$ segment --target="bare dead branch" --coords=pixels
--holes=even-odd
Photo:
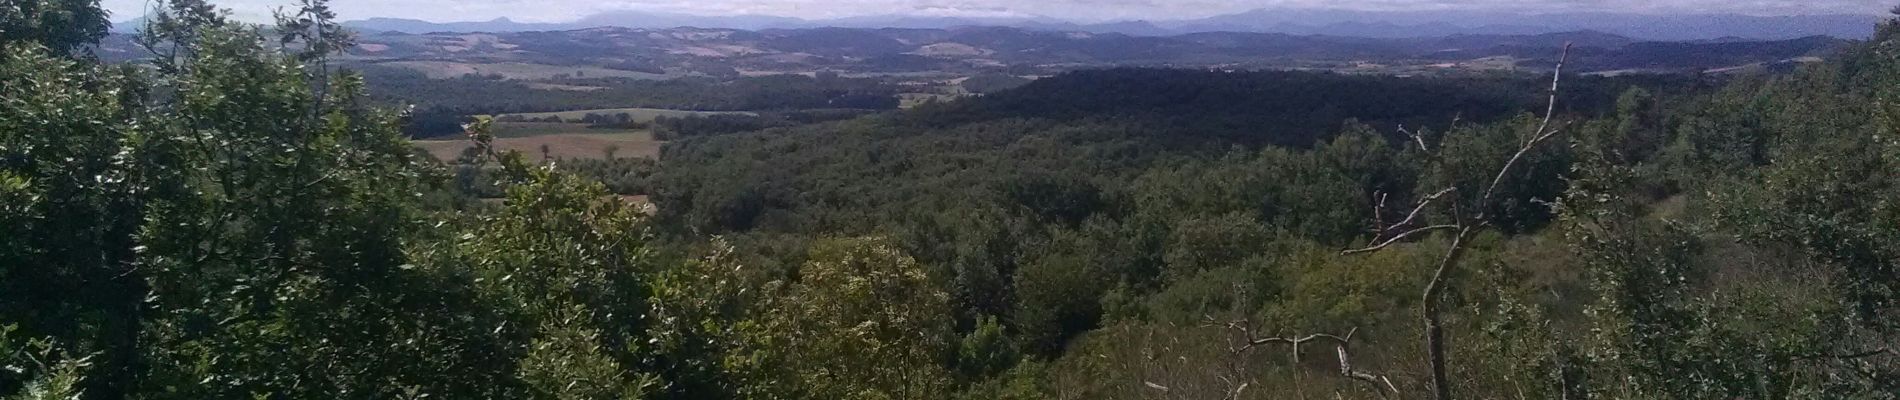
[[[1562,129],[1551,130],[1550,126],[1553,119],[1558,98],[1560,84],[1563,70],[1567,61],[1572,47],[1571,43],[1566,43],[1555,69],[1548,95],[1547,109],[1537,129],[1528,135],[1518,150],[1499,171],[1485,191],[1479,204],[1486,204],[1492,198],[1501,182],[1521,159],[1543,141],[1558,134]]]
[[[1455,189],[1446,189],[1420,200],[1403,221],[1388,225],[1382,219],[1385,198],[1381,194],[1375,207],[1375,224],[1379,231],[1373,240],[1374,244],[1362,249],[1342,251],[1342,255],[1375,252],[1414,235],[1437,230],[1458,230],[1422,294],[1421,312],[1425,328],[1425,341],[1434,397],[1443,400],[1451,398],[1451,390],[1446,370],[1446,356],[1442,326],[1441,298],[1452,270],[1459,262],[1472,235],[1490,223],[1482,211],[1468,217],[1460,202],[1448,202],[1453,223],[1411,228],[1423,209]],[[1502,181],[1522,159],[1541,143],[1561,133],[1563,128],[1552,128],[1563,70],[1568,61],[1572,45],[1567,42],[1553,72],[1545,112],[1536,129],[1525,136],[1518,149],[1499,170],[1483,193],[1478,204],[1488,204]],[[1349,366],[1345,350],[1348,338],[1334,337],[1340,345],[1342,372],[1352,378],[1376,384],[1383,380],[1389,389],[1397,390],[1389,381],[1375,375],[1355,373]],[[1307,340],[1322,339],[1326,336],[1309,335],[1303,338],[1270,338],[1254,340],[1252,346],[1281,342],[1297,345]],[[1420,136],[1402,128],[1403,132],[1416,138]],[[1455,118],[1452,129],[1458,124]]]
[[[1382,192],[1377,194],[1374,210],[1375,235],[1373,239],[1374,244],[1362,249],[1344,251],[1342,254],[1352,254],[1376,251],[1413,235],[1430,231],[1456,227],[1443,225],[1423,227],[1395,234],[1399,229],[1404,229],[1413,224],[1430,204],[1455,190],[1455,188],[1447,188],[1421,199],[1407,215],[1403,220],[1389,225],[1385,224],[1383,216],[1386,201],[1388,196]]]
[[[1148,387],[1165,393],[1171,390],[1169,387],[1152,382],[1144,381],[1144,385]]]
[[[1275,337],[1254,339],[1250,340],[1244,348],[1248,348],[1270,344],[1281,343],[1294,345],[1298,345],[1318,340],[1329,340],[1341,344],[1349,343],[1350,334],[1344,337],[1330,334],[1311,334],[1303,337]]]
[[[1375,389],[1383,389],[1392,393],[1397,393],[1398,389],[1387,377],[1366,372],[1356,370],[1351,366],[1349,354],[1346,346],[1342,345],[1336,347],[1340,368],[1342,375],[1350,378],[1367,382],[1375,387]],[[1383,397],[1385,392],[1381,392]],[[1383,383],[1383,387],[1379,386]]]
[[[1299,399],[1304,400],[1307,398],[1303,381],[1303,377],[1298,368],[1300,364],[1300,346],[1297,344],[1289,346],[1289,354],[1292,361],[1292,376],[1296,394],[1297,394]]]
[[[1456,229],[1461,227],[1458,225],[1435,225],[1418,228],[1396,235],[1384,241],[1365,248],[1341,251],[1341,255],[1350,255],[1377,251],[1404,240],[1414,235],[1432,231]]]
[[[1387,230],[1384,224],[1383,218],[1386,202],[1387,204],[1388,195],[1382,191],[1375,192],[1375,193],[1373,216],[1375,227],[1373,234],[1378,235],[1384,234]]]
[[[1421,150],[1429,153],[1430,149],[1424,140],[1422,134],[1407,129],[1401,124],[1398,128],[1399,132],[1406,135],[1414,140]]]
[[[1351,329],[1344,335],[1318,333],[1301,336],[1254,338],[1245,320],[1226,323],[1226,327],[1239,331],[1245,336],[1246,344],[1233,350],[1237,355],[1255,347],[1276,344],[1285,344],[1290,346],[1292,360],[1298,365],[1300,346],[1313,342],[1330,342],[1335,345],[1339,361],[1341,376],[1369,383],[1383,398],[1400,392],[1388,377],[1355,369],[1350,362],[1349,350],[1352,338],[1356,334],[1357,328]]]
[[[1558,62],[1554,69],[1551,86],[1548,92],[1549,100],[1547,103],[1547,109],[1542,122],[1538,131],[1541,132],[1548,127],[1554,113],[1557,97],[1559,93],[1559,86],[1564,68],[1566,64],[1572,47],[1572,43],[1566,42],[1561,54]]]
[[[1456,190],[1454,186],[1453,188],[1447,188],[1421,199],[1409,213],[1405,219],[1397,223],[1390,225],[1388,229],[1393,230],[1402,229],[1411,224],[1421,215],[1423,210],[1433,202],[1450,193]],[[1388,234],[1391,232],[1382,232],[1382,234]]]
[[[1446,369],[1440,298],[1445,288],[1450,271],[1462,256],[1466,240],[1475,230],[1471,227],[1463,227],[1454,238],[1428,284],[1422,296],[1422,314],[1425,326],[1425,339],[1430,370],[1433,379],[1435,399],[1445,400],[1451,398],[1449,382]]]

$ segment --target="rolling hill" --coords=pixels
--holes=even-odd
[[[975,26],[997,26],[1041,30],[1159,36],[1212,32],[1239,32],[1391,38],[1406,38],[1460,35],[1530,35],[1576,31],[1599,31],[1646,40],[1676,41],[1707,40],[1730,37],[1758,40],[1778,40],[1817,36],[1857,39],[1868,37],[1880,16],[1847,14],[1780,16],[1756,16],[1732,14],[1689,14],[1659,15],[1620,13],[1528,13],[1465,11],[1359,11],[1355,10],[1270,8],[1196,19],[1083,23],[1044,17],[1022,18],[982,18],[876,15],[816,20],[760,15],[706,16],[655,12],[617,11],[597,14],[562,23],[521,23],[502,18],[488,21],[440,23],[409,19],[376,18],[345,23],[354,28],[368,32],[434,33],[439,32],[511,32],[569,30],[603,27],[662,29],[685,27],[750,30],[825,28],[860,28],[945,29]]]
[[[1365,73],[1413,74],[1444,70],[1540,69],[1551,64],[1565,42],[1577,45],[1579,71],[1643,70],[1688,72],[1827,55],[1849,41],[1819,36],[1771,41],[1650,42],[1604,32],[1584,31],[1529,35],[1456,35],[1420,38],[1376,38],[1236,32],[1210,32],[1161,37],[1109,33],[1061,32],[992,26],[943,29],[833,28],[744,30],[695,28],[645,29],[607,27],[561,31],[415,34],[389,33],[364,35],[348,57],[358,62],[423,67],[433,76],[458,72],[521,71],[503,78],[568,76],[579,77],[631,77],[728,76],[835,71],[851,74],[939,74],[964,76],[987,72],[1007,72],[1023,75],[1046,74],[1081,68],[1138,66],[1226,69],[1297,69]],[[548,66],[545,71],[528,71],[523,64]]]

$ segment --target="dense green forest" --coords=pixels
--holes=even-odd
[[[1231,73],[1137,69],[1077,72],[966,100],[846,119],[821,116],[655,121],[680,131],[661,159],[541,160],[495,150],[484,118],[463,126],[476,147],[446,164],[414,149],[401,130],[416,117],[371,96],[363,74],[337,70],[328,56],[351,41],[322,0],[304,0],[269,28],[240,23],[201,0],[163,0],[141,39],[156,56],[145,65],[102,64],[84,50],[108,29],[97,0],[0,0],[0,399],[398,398],[703,399],[1900,398],[1900,128],[1900,25],[1891,22],[1839,58],[1784,74],[1731,79],[1535,77],[1408,79],[1288,72]],[[653,215],[613,194],[652,194]]]

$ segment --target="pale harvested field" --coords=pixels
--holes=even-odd
[[[493,122],[490,132],[495,136],[498,149],[519,151],[532,159],[538,159],[542,153],[540,147],[547,144],[549,156],[560,158],[603,158],[607,146],[617,146],[616,157],[643,157],[657,159],[663,142],[655,140],[651,132],[646,130],[608,130],[588,128],[588,124],[574,123],[499,122]],[[660,116],[680,117],[694,115],[733,114],[756,115],[748,112],[707,112],[641,108],[619,108],[540,113],[507,114],[503,116],[519,116],[527,118],[542,118],[554,115],[566,120],[579,120],[589,113],[611,115],[627,112],[634,121],[649,122]],[[472,147],[472,143],[458,135],[430,140],[415,140],[415,144],[441,160],[454,160],[467,148]]]
[[[632,133],[638,131],[595,129],[589,128],[587,124],[573,123],[546,123],[524,122],[494,122],[491,126],[491,133],[500,138],[510,138],[562,134],[601,134]]]
[[[544,118],[550,116],[557,116],[565,120],[579,120],[589,114],[599,114],[612,116],[622,113],[628,114],[632,120],[639,122],[649,122],[660,116],[677,117],[714,115],[723,114],[756,115],[750,112],[723,112],[693,111],[646,108],[618,108],[610,109],[579,110],[558,112],[532,113],[504,114],[500,116],[518,116],[528,118]]]
[[[641,79],[672,79],[678,76],[584,66],[563,66],[514,62],[494,63],[469,63],[445,61],[398,61],[381,64],[389,66],[406,68],[421,72],[433,79],[449,79],[471,74],[480,75],[499,75],[507,79],[520,80],[547,80],[562,75],[578,78],[604,78],[611,77]]]
[[[656,141],[649,131],[609,131],[614,133],[595,133],[557,133],[515,137],[497,137],[496,147],[503,151],[518,151],[531,160],[538,160],[542,155],[541,146],[547,145],[549,157],[568,159],[590,159],[605,158],[604,150],[610,146],[617,146],[616,157],[635,157],[658,158],[660,149],[664,142]],[[440,160],[454,160],[466,149],[474,145],[469,140],[421,140],[413,142]]]

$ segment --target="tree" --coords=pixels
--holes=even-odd
[[[116,72],[52,55],[36,45],[8,45],[0,66],[0,172],[0,198],[0,219],[8,222],[0,252],[0,324],[17,325],[17,334],[50,342],[45,364],[21,368],[27,377],[41,375],[55,359],[90,361],[83,372],[53,368],[50,377],[81,373],[86,397],[245,397],[262,394],[292,397],[511,397],[518,392],[513,345],[490,333],[499,321],[468,294],[476,286],[421,260],[432,258],[411,245],[429,238],[420,207],[432,169],[397,132],[397,114],[361,106],[362,81],[351,75],[304,67],[310,59],[267,47],[261,30],[225,22],[203,2],[167,2],[145,37],[163,56],[154,72]],[[23,376],[0,376],[0,389],[21,388]]]
[[[1018,361],[1019,353],[1006,334],[1003,327],[995,317],[984,316],[978,318],[975,329],[963,338],[958,348],[957,366],[965,378],[973,380],[990,377],[1008,370]]]
[[[1855,148],[1826,146],[1830,173],[1794,158],[1748,173],[1765,175],[1761,181],[1713,182],[1706,198],[1696,198],[1715,210],[1712,218],[1700,215],[1655,217],[1645,215],[1642,164],[1630,161],[1623,141],[1579,140],[1572,186],[1558,206],[1566,242],[1588,273],[1596,299],[1584,311],[1590,332],[1551,341],[1560,353],[1576,354],[1562,370],[1561,393],[1618,397],[1728,398],[1859,397],[1893,392],[1890,350],[1877,323],[1869,324],[1858,315],[1867,304],[1866,289],[1878,268],[1848,262],[1866,240],[1830,235],[1824,217],[1789,218],[1772,216],[1816,211],[1817,204],[1796,199],[1851,187],[1855,190],[1879,190],[1890,185],[1875,175],[1855,175],[1880,166]],[[1864,129],[1843,129],[1804,134],[1802,140],[1830,141],[1868,136]],[[1831,215],[1880,215],[1880,210],[1848,207],[1827,211]],[[1809,246],[1827,248],[1824,256],[1791,254],[1785,250]],[[1814,151],[1797,141],[1783,141],[1778,145]],[[1849,186],[1828,183],[1845,175],[1855,182]],[[1784,191],[1781,185],[1800,186],[1798,196]],[[1828,119],[1826,114],[1794,117]],[[1831,109],[1820,103],[1811,110]]]
[[[39,44],[59,55],[93,44],[106,35],[110,24],[105,10],[99,6],[99,0],[0,0],[0,48],[32,43]]]
[[[5,366],[3,383],[8,386],[0,387],[0,393],[18,393],[4,397],[10,400],[60,400],[77,399],[84,393],[81,384],[85,371],[90,365],[89,357],[65,358],[60,353],[58,345],[47,339],[21,341],[13,335],[17,328],[12,325],[0,325],[0,363]]]
[[[1048,254],[1040,257],[1017,270],[1014,279],[1017,303],[1012,313],[1011,325],[1017,328],[1029,351],[1041,354],[1059,354],[1070,339],[1098,326],[1102,312],[1102,297],[1112,285],[1111,277],[1090,264],[1090,257],[1072,254]]]
[[[934,398],[947,391],[949,374],[944,367],[951,345],[948,296],[932,286],[920,265],[882,238],[833,239],[812,245],[809,261],[799,267],[797,281],[779,281],[767,289],[778,294],[764,306],[750,332],[753,354],[765,358],[768,371],[755,384],[770,389],[766,392],[800,398],[915,399]]]
[[[1481,230],[1497,223],[1495,200],[1501,184],[1512,175],[1516,167],[1543,142],[1561,133],[1563,128],[1552,125],[1557,104],[1559,84],[1562,78],[1564,62],[1569,58],[1570,46],[1566,45],[1562,56],[1555,69],[1549,92],[1548,106],[1542,119],[1527,135],[1521,136],[1518,148],[1500,167],[1486,186],[1452,186],[1424,196],[1399,220],[1386,221],[1386,195],[1375,198],[1374,235],[1369,246],[1342,252],[1348,254],[1376,252],[1412,237],[1437,231],[1453,231],[1453,239],[1446,249],[1421,297],[1427,363],[1435,398],[1442,400],[1452,398],[1452,388],[1447,374],[1442,302],[1447,283],[1453,268],[1461,262],[1469,242]],[[1437,201],[1452,221],[1427,222],[1425,212]],[[1474,190],[1479,194],[1473,203],[1445,196]],[[1421,139],[1420,148],[1427,147]]]
[[[157,172],[144,170],[139,144],[147,143],[145,131],[137,130],[139,105],[102,88],[124,88],[133,93],[139,88],[120,86],[118,76],[102,67],[69,59],[37,43],[7,43],[0,61],[0,119],[0,189],[0,196],[10,201],[0,208],[0,220],[7,223],[5,244],[0,244],[0,324],[17,325],[21,336],[53,339],[63,359],[101,351],[97,371],[124,377],[117,370],[133,360],[138,345],[144,278],[126,275],[140,270],[134,247],[143,219],[141,194],[148,188],[145,178]],[[107,378],[87,380],[93,395],[112,395]],[[102,348],[75,348],[80,342],[97,343]],[[0,388],[19,387],[5,377]]]
[[[659,385],[651,375],[628,376],[626,369],[609,356],[601,343],[603,339],[599,330],[591,327],[598,323],[591,320],[591,313],[584,308],[574,307],[558,311],[552,318],[545,320],[519,367],[522,379],[532,390],[534,398],[554,400],[633,399],[645,398],[650,388]]]

